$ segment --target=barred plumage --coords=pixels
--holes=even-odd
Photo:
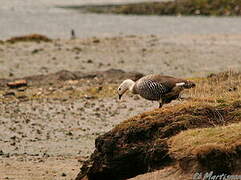
[[[129,79],[124,81],[123,82],[119,87],[118,90],[119,97],[120,97],[128,90],[135,94],[139,94],[142,97],[148,100],[157,101],[159,101],[159,107],[162,107],[163,104],[171,102],[173,100],[178,98],[181,91],[186,88],[191,88],[195,86],[196,85],[192,82],[187,80],[176,78],[170,76],[154,75],[148,75],[143,77],[135,82]]]

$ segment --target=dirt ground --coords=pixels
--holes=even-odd
[[[47,83],[43,85],[31,84],[27,87],[18,89],[0,88],[0,179],[12,179],[16,180],[29,179],[33,180],[42,179],[50,180],[55,179],[74,179],[79,170],[82,161],[86,159],[94,149],[94,139],[99,135],[106,132],[122,121],[141,112],[157,108],[159,104],[141,99],[137,96],[130,95],[124,96],[120,102],[115,94],[115,90],[121,79],[108,80],[113,77],[107,76],[102,79],[91,78],[72,80],[71,78],[65,81]],[[166,36],[129,36],[106,38],[95,38],[68,40],[54,40],[50,42],[34,42],[0,43],[0,79],[4,78],[11,79],[42,74],[48,74],[63,70],[86,72],[104,71],[113,68],[144,73],[158,73],[188,78],[199,77],[229,69],[241,69],[241,34],[239,35],[220,35]],[[171,106],[181,102],[175,101],[169,105]]]
[[[126,71],[138,71],[144,73],[158,73],[184,77],[192,77],[203,76],[212,73],[223,71],[227,69],[239,69],[241,61],[240,43],[241,39],[241,34],[236,35],[208,35],[158,36],[153,35],[145,36],[133,36],[98,38],[79,39],[73,40],[55,40],[49,43],[33,43],[31,42],[10,44],[12,43],[0,44],[0,78],[19,77],[40,74],[45,74],[55,72],[62,70],[79,71],[88,72],[97,70],[106,70],[111,68],[122,69]]]

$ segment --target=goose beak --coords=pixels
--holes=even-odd
[[[119,100],[121,100],[122,95],[119,94]]]

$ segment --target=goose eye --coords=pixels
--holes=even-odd
[[[121,91],[121,88],[117,89],[120,91]]]

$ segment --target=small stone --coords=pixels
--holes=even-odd
[[[87,63],[93,63],[93,60],[89,59],[88,58]]]
[[[142,48],[142,52],[146,52],[148,50],[146,48]]]
[[[39,52],[43,50],[41,49],[35,49],[30,53],[35,54]]]
[[[73,133],[72,132],[68,132],[67,134],[66,132],[66,135],[71,136],[73,136]]]
[[[100,43],[100,40],[96,38],[94,38],[93,41],[93,43]]]
[[[17,91],[22,92],[26,90],[26,87],[21,87],[17,89]]]
[[[133,111],[134,109],[133,108],[129,108],[129,111]]]
[[[5,154],[4,153],[3,157],[8,158],[10,157],[9,153]]]
[[[80,52],[82,51],[82,48],[78,47],[75,47],[71,50],[75,51]]]
[[[123,60],[118,61],[120,64],[122,64],[126,61]]]
[[[25,95],[18,95],[17,98],[20,99],[26,99],[29,98]]]
[[[68,175],[67,174],[63,172],[63,173],[60,175],[64,177]]]
[[[17,88],[25,86],[27,86],[27,81],[25,80],[18,80],[11,82],[7,83],[7,86],[11,88]]]
[[[11,91],[8,92],[6,92],[6,93],[2,95],[5,97],[11,96],[15,96],[16,95],[15,92]]]
[[[141,98],[138,96],[134,96],[134,100],[139,100]]]

